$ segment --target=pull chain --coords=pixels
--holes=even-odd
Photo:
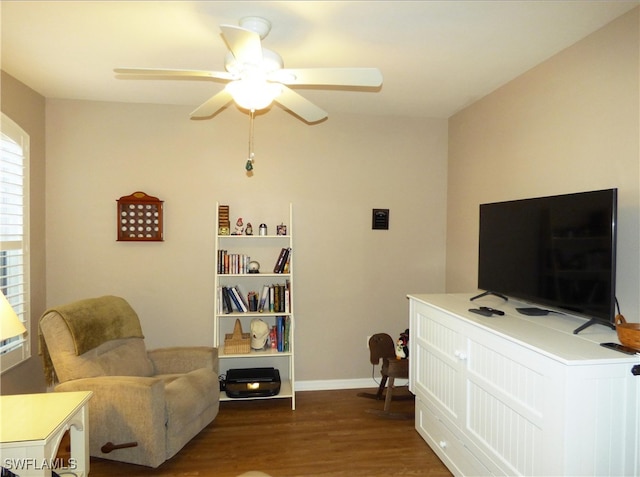
[[[253,150],[254,128],[254,122],[255,110],[252,109],[250,112],[250,126],[248,148],[248,158],[245,167],[246,171],[249,172],[253,170],[254,153]]]

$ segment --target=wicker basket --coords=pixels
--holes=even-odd
[[[619,340],[623,345],[636,349],[640,349],[640,323],[627,323],[623,315],[617,315],[615,318],[616,329]]]
[[[242,354],[250,352],[250,333],[243,333],[241,323],[239,319],[236,319],[233,334],[225,334],[224,347],[224,354]]]

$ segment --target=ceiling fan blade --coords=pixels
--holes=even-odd
[[[193,119],[203,119],[211,117],[233,100],[232,97],[226,89],[224,89],[212,97],[193,111],[189,116]]]
[[[309,123],[317,122],[328,117],[328,113],[321,109],[305,98],[289,88],[285,86],[282,86],[282,93],[274,99],[274,100],[293,113]]]
[[[221,25],[222,34],[229,48],[236,60],[246,63],[257,65],[261,64],[263,58],[261,40],[259,34],[241,27],[230,25]]]
[[[117,68],[113,70],[117,75],[121,75],[131,79],[135,78],[146,79],[214,79],[231,80],[238,79],[230,73],[226,72],[199,70],[167,69],[139,68]]]
[[[376,87],[381,85],[383,80],[380,70],[376,68],[313,68],[303,69],[283,69],[276,71],[269,76],[270,80],[280,82],[287,85],[315,85],[348,86],[357,86]]]

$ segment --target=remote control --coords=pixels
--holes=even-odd
[[[471,308],[473,309],[469,309],[469,311],[474,313],[488,317],[494,316],[492,315],[494,314],[490,311],[482,308],[477,308],[479,309]]]
[[[484,307],[480,307],[481,310],[484,310],[489,312],[492,314],[496,314],[501,316],[505,315],[503,311],[488,307],[482,306]]]
[[[623,353],[631,355],[640,354],[640,350],[622,345],[617,343],[610,342],[608,343],[601,343],[600,345]]]

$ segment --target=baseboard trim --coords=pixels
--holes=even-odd
[[[319,380],[297,381],[295,383],[296,392],[303,391],[336,390],[345,389],[357,389],[376,388],[379,386],[379,382],[371,378],[361,378],[357,379],[331,380]],[[402,379],[395,382],[397,386],[402,386],[407,384]]]

